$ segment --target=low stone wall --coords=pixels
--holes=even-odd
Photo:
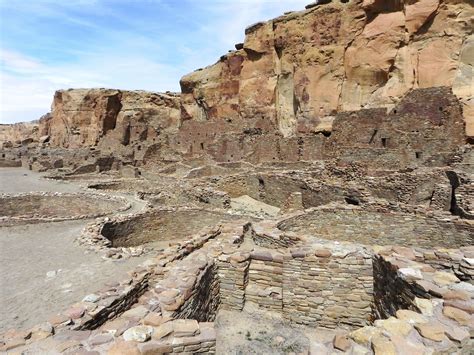
[[[269,261],[266,254],[252,253],[250,264],[248,271],[248,283],[245,292],[245,300],[246,304],[253,304],[261,308],[267,309],[271,311],[282,312],[283,308],[283,257],[273,257]]]
[[[248,284],[249,268],[250,262],[248,253],[237,253],[229,256],[225,255],[221,255],[218,259],[217,264],[217,270],[220,287],[221,308],[226,309],[241,311],[243,309],[245,301],[245,291]]]
[[[297,237],[295,233],[289,232],[284,232],[280,230],[276,229],[272,229],[268,230],[255,226],[256,231],[250,234],[252,239],[255,244],[261,247],[274,249],[287,248],[295,246],[301,243],[301,238]]]
[[[219,289],[219,285],[216,273],[216,268],[214,263],[209,263],[205,268],[197,277],[190,295],[179,309],[173,314],[173,318],[193,319],[202,322],[214,321],[220,302]]]
[[[149,204],[146,210],[133,214],[118,216],[112,219],[109,218],[99,219],[91,223],[84,228],[80,236],[76,239],[76,243],[83,246],[92,251],[101,253],[106,258],[119,259],[125,257],[136,257],[153,251],[153,249],[144,245],[121,247],[114,247],[113,242],[104,235],[104,227],[112,225],[116,228],[123,226],[119,233],[126,235],[131,232],[128,225],[141,218],[151,218],[154,214],[161,213],[169,214],[170,218],[173,216],[174,210],[167,209],[165,210],[151,210]],[[180,230],[181,238],[172,238],[168,235],[169,243],[179,245],[183,240],[186,241],[191,237],[200,237],[210,233],[209,238],[215,237],[215,233],[219,228],[219,223],[215,223],[218,225],[213,229],[207,227],[199,231],[200,228],[193,229],[187,234]],[[148,233],[160,234],[159,230],[154,231],[147,230]],[[183,213],[185,210],[181,210]],[[177,228],[175,225],[173,228]]]
[[[86,313],[81,319],[81,323],[72,328],[76,330],[92,330],[97,328],[109,320],[114,318],[129,309],[132,305],[136,303],[139,298],[148,288],[149,273],[143,273],[127,287],[123,291],[118,297],[114,297],[108,298],[103,301],[98,303],[98,308],[91,312]],[[86,303],[88,299],[86,295]]]
[[[10,168],[15,167],[21,167],[22,165],[21,161],[20,160],[16,160],[0,159],[0,167],[4,168],[6,167]]]
[[[373,265],[374,271],[374,295],[375,315],[377,319],[385,319],[396,314],[397,310],[402,309],[417,310],[414,304],[414,300],[417,295],[416,288],[412,287],[409,282],[398,274],[396,266],[386,261],[382,256],[375,256]]]
[[[419,261],[427,264],[438,270],[441,270],[453,272],[460,280],[474,284],[474,251],[468,247],[462,247],[459,249],[450,249],[428,250],[420,251],[417,255],[417,261]]]
[[[213,354],[216,350],[216,333],[214,327],[214,323],[210,322],[204,322],[198,323],[196,320],[178,319],[164,324],[167,329],[172,330],[167,337],[156,341],[152,340],[143,344],[138,344],[138,349],[141,354],[153,354],[182,353],[191,354],[200,353]],[[120,352],[124,354],[129,352]],[[158,332],[160,328],[156,328]],[[117,347],[120,349],[120,345]]]
[[[328,249],[316,249],[304,254],[294,254],[285,265],[283,272],[283,301],[284,317],[293,322],[314,326],[349,328],[360,327],[368,324],[373,320],[372,313],[373,291],[372,260],[371,254],[363,250],[339,254]]]
[[[175,319],[180,316],[198,318],[213,314],[220,299],[221,307],[239,310],[253,305],[276,312],[281,302],[280,311],[284,318],[297,323],[337,328],[333,341],[318,345],[318,354],[339,352],[369,354],[416,354],[449,353],[470,354],[474,348],[473,285],[459,280],[452,272],[441,271],[421,261],[428,255],[416,248],[390,247],[373,247],[373,252],[364,247],[350,244],[309,239],[296,248],[268,249],[253,245],[248,226],[243,230],[244,221],[224,226],[213,234],[199,235],[170,248],[134,271],[130,279],[92,295],[86,296],[83,301],[46,323],[27,331],[11,331],[0,335],[0,351],[14,351],[31,353],[94,351],[103,354],[144,354],[182,352],[188,353],[215,352],[216,336],[213,323],[199,321],[195,319]],[[386,318],[373,321],[370,307],[364,307],[367,301],[371,304],[374,282],[376,298],[380,295],[376,314]],[[462,260],[472,258],[473,246],[455,250],[444,250],[449,255],[462,254]],[[147,291],[136,300],[146,281]],[[129,310],[119,315],[131,302],[135,302]],[[106,318],[111,320],[97,328]],[[372,266],[375,274],[372,281]],[[359,318],[363,313],[367,318]]]
[[[281,221],[277,226],[282,230],[331,240],[344,241],[369,245],[390,245],[413,246],[427,248],[441,247],[446,248],[458,248],[462,246],[468,246],[474,244],[474,225],[455,217],[447,215],[438,216],[412,213],[396,210],[392,211],[384,206],[376,206],[352,207],[334,208],[330,206],[312,209],[304,214]]]
[[[218,265],[221,288],[222,308],[238,310],[246,306],[254,306],[281,313],[283,317],[291,322],[313,326],[352,328],[369,324],[373,318],[372,313],[373,282],[372,271],[372,255],[366,249],[326,244],[306,246],[302,249],[291,249],[287,252],[283,253],[261,248],[248,254],[239,253],[221,257]]]
[[[117,220],[108,221],[104,223],[101,230],[101,234],[111,242],[113,247],[136,247],[148,243],[166,241],[175,242],[188,236],[202,229],[210,226],[219,225],[221,222],[233,219],[231,215],[215,211],[186,208],[182,209],[152,209],[145,212]]]
[[[107,285],[95,293],[89,295],[60,314],[54,315],[46,322],[26,331],[13,330],[0,334],[0,352],[25,347],[41,353],[55,348],[60,353],[80,349],[96,350],[102,353],[117,351],[121,353],[129,353],[131,348],[146,354],[152,352],[215,352],[216,337],[213,323],[204,322],[200,323],[192,319],[174,319],[178,317],[197,317],[213,319],[219,303],[219,288],[215,275],[214,258],[205,256],[210,252],[198,250],[210,244],[220,243],[207,243],[221,234],[221,230],[215,230],[205,234],[189,236],[187,240],[176,244],[130,272],[131,278],[119,283]],[[153,314],[162,320],[152,326],[142,319],[142,325],[137,325],[136,320],[148,314]],[[240,239],[243,222],[239,222],[240,232],[227,234],[226,245],[234,245]],[[125,329],[114,329],[113,322],[124,325]],[[155,286],[156,280],[165,277]],[[122,319],[133,319],[123,323]],[[211,255],[218,256],[215,250]]]
[[[1,207],[0,210],[0,225],[10,225],[28,223],[55,222],[60,221],[97,218],[103,216],[113,213],[127,211],[132,205],[125,199],[121,197],[98,193],[88,193],[84,192],[76,193],[43,192],[29,192],[31,193],[7,194],[0,194]]]

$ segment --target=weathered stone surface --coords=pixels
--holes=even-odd
[[[24,122],[12,124],[0,124],[0,143],[5,142],[18,142],[23,140],[27,138],[32,138],[32,141],[39,139],[41,133],[39,131],[39,124],[37,120],[32,122]]]
[[[459,327],[451,326],[446,326],[445,329],[445,333],[447,337],[451,340],[461,344],[465,343],[466,340],[469,339],[470,335],[468,331]]]
[[[67,340],[63,342],[62,342],[56,346],[56,350],[60,352],[63,352],[67,350],[72,350],[80,348],[82,345],[82,343],[76,340]]]
[[[140,355],[140,352],[135,342],[129,341],[117,341],[108,349],[107,354],[110,355]]]
[[[19,347],[25,345],[25,340],[20,338],[15,338],[17,339],[14,339],[7,341],[3,347],[3,350],[8,351],[14,350],[14,349]]]
[[[440,285],[441,286],[450,285],[454,283],[456,283],[460,281],[454,274],[446,272],[440,271],[439,271],[434,274],[433,278],[434,282]]]
[[[441,324],[432,322],[427,322],[429,323],[419,323],[415,324],[415,328],[419,331],[420,335],[426,338],[434,341],[438,341],[438,342],[443,340],[446,339],[445,332],[443,327]]]
[[[317,249],[314,254],[316,255],[314,256],[325,258],[330,257],[332,255],[331,251],[330,251],[326,249]]]
[[[382,335],[377,334],[373,336],[371,340],[372,348],[375,354],[378,355],[386,354],[387,355],[396,355],[397,353],[395,346],[389,339]]]
[[[54,328],[48,323],[43,323],[36,326],[31,329],[31,335],[30,339],[34,340],[38,340],[45,339],[51,336],[54,332]]]
[[[359,344],[364,345],[370,344],[370,340],[376,335],[380,335],[381,334],[381,330],[374,327],[367,326],[362,328],[361,328],[350,333],[349,335],[353,340]]]
[[[335,348],[342,351],[347,351],[351,348],[351,344],[349,338],[348,340],[347,336],[339,334],[336,334],[333,340],[333,344],[334,348]]]
[[[160,314],[152,312],[150,313],[149,313],[143,318],[142,323],[145,325],[156,327],[160,326],[161,324],[166,322],[169,319],[162,317]]]
[[[96,346],[108,343],[113,341],[114,339],[113,335],[109,334],[98,334],[89,340],[89,344],[92,346]]]
[[[145,306],[139,306],[132,308],[129,310],[125,312],[124,312],[122,316],[125,318],[138,318],[140,319],[145,317],[149,311]]]
[[[396,313],[397,318],[408,322],[411,324],[422,323],[426,323],[429,321],[426,317],[419,313],[409,310],[398,310]]]
[[[391,334],[395,334],[403,336],[407,336],[411,331],[414,328],[406,321],[402,320],[392,317],[389,318],[385,320],[378,320],[375,322],[376,326],[381,327]]]
[[[50,137],[50,145],[74,148],[85,146],[94,146],[100,142],[107,143],[111,149],[142,141],[145,137],[151,138],[156,135],[157,130],[177,127],[179,120],[179,104],[176,96],[172,94],[162,94],[140,91],[124,91],[108,89],[73,89],[56,91],[53,102],[51,118],[40,122],[40,130],[46,132]]]
[[[123,337],[125,341],[129,341],[144,342],[150,339],[153,332],[153,327],[147,326],[136,326],[126,330],[123,334]]]
[[[66,315],[60,314],[56,315],[55,315],[49,318],[48,321],[52,326],[57,326],[61,324],[65,324],[69,323],[71,319]]]
[[[67,310],[66,309],[65,315],[70,318],[72,319],[76,319],[81,318],[84,314],[86,309],[83,307],[73,307]]]
[[[149,355],[162,354],[169,353],[173,352],[173,348],[172,345],[164,343],[154,341],[150,341],[140,346],[140,350],[142,355]]]
[[[20,137],[21,154],[37,145],[75,149],[88,146],[84,161],[64,169],[62,162],[26,161],[35,170],[55,168],[76,174],[92,174],[109,169],[121,171],[108,187],[127,186],[147,203],[172,208],[173,219],[178,215],[177,205],[229,208],[229,201],[247,195],[260,204],[289,205],[279,211],[293,215],[277,224],[262,222],[261,230],[252,230],[251,223],[226,226],[211,236],[194,235],[190,241],[178,242],[130,273],[130,279],[88,296],[49,323],[58,326],[56,337],[47,341],[77,340],[63,329],[64,323],[74,320],[68,329],[95,329],[76,333],[82,343],[125,353],[215,351],[216,334],[213,324],[195,320],[212,321],[219,306],[240,310],[253,307],[280,312],[285,320],[311,326],[359,328],[347,337],[338,334],[333,340],[333,348],[354,353],[428,353],[455,342],[462,346],[473,327],[472,305],[473,248],[447,249],[470,244],[472,231],[470,217],[470,146],[463,120],[469,125],[469,109],[461,110],[471,96],[472,10],[465,1],[371,1],[325,2],[247,29],[245,43],[213,65],[182,78],[182,96],[111,90],[72,90],[56,92],[52,115],[40,122],[41,138]],[[146,247],[119,246],[113,234],[102,233],[114,223],[120,223],[116,231],[130,229],[138,214],[96,224],[95,245],[109,258],[126,258],[146,253]],[[53,334],[53,327],[32,330],[31,341],[43,340]],[[415,246],[392,246],[382,250],[354,244],[369,245],[380,242]],[[157,180],[163,176],[178,181],[171,192]],[[168,164],[150,171],[151,186],[146,186],[148,165]],[[298,232],[284,230],[284,226],[303,221]],[[223,177],[239,165],[243,176]],[[300,172],[296,167],[311,160],[311,170]],[[94,161],[96,149],[112,154]],[[324,354],[329,342],[311,346]],[[430,180],[417,179],[436,170],[437,176]],[[280,345],[286,339],[273,336],[273,344]],[[267,163],[256,168],[244,162]],[[380,319],[370,326],[374,311]],[[456,320],[460,327],[445,328]],[[145,281],[138,287],[135,280],[140,277]],[[153,338],[153,343],[135,345]],[[400,308],[419,309],[419,313]],[[286,171],[274,173],[274,167]],[[194,169],[204,161],[206,166]]]
[[[89,294],[84,297],[82,301],[85,302],[89,302],[93,303],[97,302],[100,298],[101,297],[95,294]]]
[[[423,315],[430,316],[433,314],[433,305],[431,301],[426,299],[416,298],[415,297],[414,303]]]
[[[153,340],[159,340],[167,336],[173,332],[173,325],[171,322],[167,322],[160,325],[156,328],[155,328],[153,333],[152,336]]]
[[[399,271],[402,276],[408,280],[419,280],[423,278],[422,274],[421,274],[420,270],[415,269],[411,268],[403,268],[399,269]]]
[[[198,334],[199,334],[199,326],[197,321],[192,319],[177,319],[179,320],[175,320],[172,322],[173,330],[173,335],[177,337],[183,337],[192,336]]]
[[[469,26],[473,11],[467,2],[440,4],[439,0],[423,0],[415,2],[401,1],[398,6],[341,5],[335,2],[297,15],[288,15],[263,24],[247,32],[243,49],[229,54],[216,64],[183,77],[181,83],[186,114],[193,120],[213,120],[219,117],[227,117],[237,121],[239,112],[250,119],[260,113],[268,117],[273,125],[285,136],[295,134],[298,128],[307,130],[331,132],[331,123],[325,128],[317,128],[337,109],[349,110],[378,105],[390,105],[409,90],[417,85],[424,87],[457,84],[459,97],[466,102],[473,92],[466,83],[473,78],[468,68],[472,68],[469,33],[463,26]],[[446,28],[450,28],[452,40],[441,39],[438,34]],[[252,101],[250,93],[257,91],[260,102]],[[225,100],[219,99],[217,94],[225,92],[227,96]],[[449,53],[456,53],[456,59],[462,51],[461,61],[453,58]],[[253,124],[269,129],[258,119]],[[423,28],[423,35],[415,36]],[[469,112],[465,121],[471,121]],[[257,88],[257,79],[261,85]],[[295,101],[298,105],[294,111]]]
[[[448,306],[443,307],[443,314],[447,317],[454,320],[460,324],[463,325],[467,325],[471,321],[472,317],[470,314],[460,309]]]

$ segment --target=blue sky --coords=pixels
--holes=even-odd
[[[58,89],[86,87],[106,87],[132,90],[137,89],[156,91],[179,91],[179,80],[181,76],[198,68],[214,63],[219,57],[244,39],[244,28],[255,22],[272,18],[291,10],[302,10],[311,0],[95,0],[0,0],[0,123],[7,123],[34,120],[49,111],[54,91]]]

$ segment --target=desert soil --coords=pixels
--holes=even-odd
[[[252,354],[298,354],[300,353],[321,354],[325,344],[330,343],[337,331],[320,328],[313,328],[302,326],[292,325],[282,320],[281,315],[271,312],[266,312],[253,307],[240,312],[224,310],[220,310],[215,321],[217,336],[217,342],[216,353],[221,354],[243,355]]]
[[[84,296],[100,289],[105,283],[125,279],[128,271],[144,260],[144,257],[116,261],[104,260],[97,253],[87,253],[83,247],[74,244],[75,239],[90,220],[73,221],[35,224],[7,227],[0,226],[0,332],[12,328],[27,328],[44,321],[50,316],[66,309],[75,302],[81,301]],[[0,168],[0,192],[16,193],[20,192],[41,191],[77,192],[82,190],[81,186],[71,183],[41,179],[41,174],[17,168]],[[144,207],[131,196],[129,199],[133,207],[127,213]]]

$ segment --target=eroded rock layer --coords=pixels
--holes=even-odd
[[[142,91],[124,91],[108,89],[77,89],[73,90],[62,90],[55,93],[50,119],[40,124],[51,137],[51,145],[69,148],[100,145],[107,146],[120,144],[124,146],[156,137],[161,130],[177,129],[179,121],[179,97],[174,94],[161,94]]]
[[[474,139],[473,92],[473,47],[474,9],[470,1],[439,0],[399,1],[356,0],[336,1],[308,5],[306,10],[288,13],[270,21],[255,24],[245,29],[245,41],[212,65],[181,78],[181,94],[105,89],[71,89],[55,92],[51,113],[46,115],[31,129],[16,125],[1,127],[4,152],[1,157],[9,161],[22,159],[24,164],[38,170],[66,167],[77,173],[108,170],[122,165],[151,167],[180,162],[212,161],[223,163],[244,161],[255,164],[283,161],[292,162],[337,159],[340,163],[357,162],[374,167],[392,169],[422,166],[442,166],[469,160],[459,149]]]
[[[392,107],[411,89],[444,86],[451,87],[463,104],[468,136],[474,135],[473,96],[473,27],[474,10],[470,1],[444,1],[432,0],[410,1],[339,1],[312,7],[305,11],[290,13],[267,22],[256,24],[246,29],[245,41],[241,49],[225,55],[215,64],[185,76],[181,79],[183,118],[198,121],[228,121],[227,131],[237,130],[242,126],[268,131],[277,130],[286,137],[299,133],[331,131],[331,123],[336,112],[376,107]]]

